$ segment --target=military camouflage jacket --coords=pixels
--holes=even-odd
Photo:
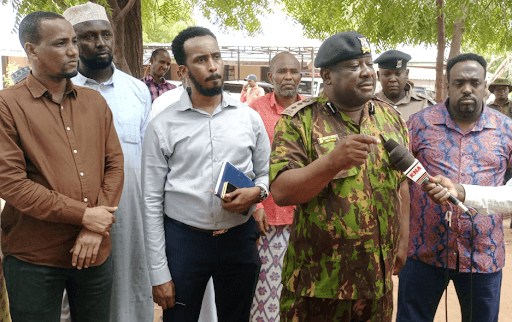
[[[301,296],[340,299],[372,299],[381,297],[393,287],[391,280],[400,228],[400,202],[398,194],[403,175],[390,166],[389,156],[382,144],[374,145],[366,164],[339,172],[317,196],[308,202],[297,206],[294,215],[289,247],[285,256],[282,281],[285,287]],[[270,179],[274,180],[283,171],[306,166],[331,151],[345,136],[362,133],[380,138],[380,134],[407,146],[408,142],[406,125],[390,105],[376,99],[366,103],[359,126],[343,113],[331,109],[317,99],[304,99],[286,109],[276,125],[270,167]],[[374,106],[375,114],[369,114],[370,102]]]

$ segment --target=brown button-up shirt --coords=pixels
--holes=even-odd
[[[416,93],[413,89],[405,91],[406,96],[396,103],[393,103],[381,90],[379,93],[375,94],[378,98],[383,100],[394,106],[394,108],[400,112],[400,116],[406,121],[408,120],[411,115],[420,111],[427,107],[431,106],[437,103],[432,99],[423,94]]]
[[[512,118],[512,110],[510,105],[510,101],[507,101],[505,104],[501,105],[498,104],[494,101],[487,105],[487,106],[496,110]]]
[[[56,267],[72,267],[70,251],[82,227],[82,219],[86,208],[102,205],[117,206],[121,195],[124,177],[123,168],[124,159],[118,137],[114,127],[112,113],[103,97],[97,92],[87,88],[74,86],[69,80],[62,103],[56,103],[47,89],[30,74],[27,79],[0,92],[0,197],[7,201],[1,215],[2,236],[1,240],[3,253],[31,263]],[[104,236],[95,265],[100,265],[105,261],[111,251],[111,239]]]

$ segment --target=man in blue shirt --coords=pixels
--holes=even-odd
[[[178,102],[171,105],[153,119],[147,129],[142,156],[142,180],[144,204],[144,223],[146,251],[154,299],[164,310],[164,321],[197,321],[205,288],[209,279],[213,276],[216,304],[219,321],[248,321],[252,300],[261,264],[255,243],[259,236],[258,227],[252,215],[257,203],[265,199],[268,193],[268,180],[270,144],[262,119],[256,111],[222,93],[223,75],[223,62],[215,36],[207,29],[199,27],[190,27],[180,33],[173,41],[172,48],[181,73],[191,81],[191,94],[184,92]],[[236,189],[223,200],[208,192],[214,189],[223,161],[228,161],[248,176],[255,183],[256,187]],[[249,209],[249,216],[241,215]]]

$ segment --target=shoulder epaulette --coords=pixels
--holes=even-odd
[[[311,105],[317,101],[313,98],[306,98],[304,99],[299,101],[291,105],[283,111],[282,110],[281,115],[287,115],[292,117],[298,112],[305,107]]]
[[[391,104],[391,103],[380,98],[375,95],[374,95],[372,99],[372,100],[377,101],[380,103],[384,103],[385,104],[380,104],[387,107],[391,110],[392,110],[399,115],[401,115],[401,114],[396,105]]]
[[[430,104],[435,105],[437,104],[431,97],[424,94],[418,93],[418,97],[423,98],[421,99],[426,99]]]

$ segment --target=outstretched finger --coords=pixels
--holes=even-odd
[[[379,138],[372,136],[364,134],[354,135],[354,140],[356,140],[356,141],[370,145],[371,144],[380,144],[381,142],[381,140]]]

